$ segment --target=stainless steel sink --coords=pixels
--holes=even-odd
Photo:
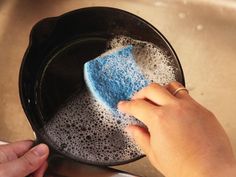
[[[91,1],[85,0],[69,0],[65,1],[61,0],[56,0],[52,1],[42,0],[33,1],[29,0],[1,0],[0,3],[0,140],[12,141],[29,138],[33,139],[34,135],[26,119],[21,107],[18,95],[18,74],[20,63],[28,43],[29,33],[33,25],[40,19],[51,16],[56,16],[71,10],[83,7],[92,6],[107,6],[119,8],[129,11],[147,20],[163,33],[172,45],[178,55],[183,67],[186,79],[186,83],[191,95],[198,101],[214,112],[228,134],[232,143],[235,153],[236,151],[236,111],[235,107],[236,103],[236,42],[236,1],[232,0],[144,0],[95,0]],[[123,166],[115,167],[142,176],[154,177],[161,176],[149,163],[146,158]]]

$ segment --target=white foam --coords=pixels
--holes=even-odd
[[[117,48],[123,47],[127,45],[133,45],[134,47],[134,51],[133,49],[135,59],[140,68],[148,80],[164,85],[172,81],[176,80],[175,75],[177,68],[174,68],[171,64],[172,61],[165,51],[153,44],[148,42],[137,40],[135,40],[129,37],[123,36],[117,36],[108,43],[108,46],[112,48],[112,49]]]
[[[115,117],[112,113],[105,109],[105,107],[95,100],[86,89],[84,89],[72,97],[55,115],[45,126],[43,130],[54,146],[58,147],[58,150],[68,156],[78,159],[92,162],[100,164],[112,164],[126,161],[133,159],[142,155],[142,152],[128,136],[124,130],[127,125],[136,124],[141,126],[145,126],[142,123],[133,117],[123,115],[119,117]],[[136,40],[123,36],[116,37],[108,43],[108,47],[114,49],[126,46],[130,44],[134,46],[134,55],[137,63],[142,71],[149,80],[159,83],[163,85],[175,79],[174,69],[171,65],[169,58],[164,51],[153,44]]]
[[[142,155],[141,151],[127,135],[124,129],[127,125],[134,124],[143,126],[142,123],[135,119],[127,116],[121,119],[113,116],[111,112],[107,111],[104,107],[91,96],[86,89],[78,94],[69,101],[59,110],[53,118],[44,128],[44,130],[53,143],[53,144],[57,146],[59,151],[75,158],[82,160],[104,164],[105,163],[111,164],[126,161]]]

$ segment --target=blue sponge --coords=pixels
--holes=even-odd
[[[145,77],[136,63],[132,51],[133,47],[130,45],[113,52],[107,53],[85,63],[84,68],[84,75],[85,81],[89,89],[93,95],[97,100],[108,108],[115,113],[117,110],[117,103],[121,100],[126,100],[132,97],[133,93],[148,85],[149,81]]]

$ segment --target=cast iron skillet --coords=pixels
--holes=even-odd
[[[33,28],[30,35],[29,44],[24,56],[20,70],[19,81],[19,89],[21,102],[26,115],[32,127],[36,134],[38,142],[42,142],[48,144],[51,149],[58,153],[74,159],[80,161],[81,159],[69,156],[64,153],[59,151],[42,130],[42,127],[46,124],[61,105],[73,94],[79,91],[85,87],[83,76],[83,64],[90,59],[94,58],[107,50],[107,41],[118,35],[124,35],[136,39],[151,42],[166,50],[172,61],[172,65],[177,68],[176,73],[176,79],[184,85],[184,75],[179,61],[176,54],[171,46],[162,34],[149,23],[137,16],[123,10],[107,7],[90,7],[69,12],[57,17],[46,18],[37,23]],[[98,165],[118,165],[130,162],[142,157],[122,162],[110,164],[97,164],[96,162],[84,161],[82,162]]]

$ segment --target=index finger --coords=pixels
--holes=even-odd
[[[175,97],[172,95],[171,95],[169,91],[162,86],[156,83],[152,83],[146,87],[142,89],[133,95],[132,99],[147,99],[158,105],[162,106],[173,102],[174,100],[175,102]]]
[[[122,101],[118,103],[118,109],[122,112],[135,117],[141,121],[149,128],[150,128],[153,123],[156,116],[156,114],[155,114],[158,108],[158,107],[142,99],[138,99],[136,100],[126,101]]]

